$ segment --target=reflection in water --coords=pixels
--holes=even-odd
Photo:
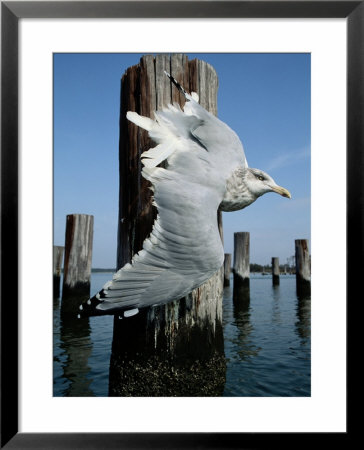
[[[242,361],[258,354],[259,350],[253,347],[250,341],[249,336],[253,329],[250,320],[251,313],[250,302],[250,288],[249,284],[244,286],[234,285],[233,294],[233,314],[236,326],[238,331],[237,338],[238,347],[237,352]]]
[[[55,325],[58,325],[59,333],[59,354],[55,356],[55,360],[61,362],[62,377],[65,381],[62,396],[74,396],[78,397],[89,396],[94,396],[93,392],[90,388],[90,384],[92,380],[89,376],[90,369],[88,361],[92,351],[92,344],[90,336],[90,328],[89,319],[78,319],[71,316],[64,316],[59,314],[59,308],[55,310]]]
[[[57,313],[60,307],[60,297],[54,297],[53,300],[53,309],[54,313]]]
[[[273,285],[272,288],[272,296],[273,300],[272,305],[272,321],[273,323],[278,325],[282,323],[281,317],[280,306],[280,300],[281,294],[280,289],[280,285]]]

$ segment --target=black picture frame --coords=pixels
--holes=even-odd
[[[70,2],[56,1],[1,1],[1,243],[1,444],[1,448],[18,449],[106,449],[117,448],[121,449],[164,448],[172,449],[209,448],[219,449],[238,448],[259,448],[277,445],[291,447],[304,444],[313,436],[309,433],[298,434],[261,433],[167,433],[110,433],[18,433],[18,271],[18,181],[18,58],[18,20],[24,18],[228,18],[347,18],[347,26],[347,224],[347,303],[360,291],[359,282],[364,269],[363,256],[363,239],[364,185],[362,177],[364,163],[364,1],[329,1],[197,1],[192,2],[176,1],[74,1]],[[337,444],[347,445],[347,440],[351,434],[349,408],[347,433],[333,433]],[[326,446],[328,436],[324,433],[314,433],[313,438],[318,446],[324,439]]]

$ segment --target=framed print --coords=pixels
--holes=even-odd
[[[362,250],[362,202],[363,90],[363,37],[364,7],[362,2],[193,2],[165,1],[103,2],[11,2],[2,2],[2,131],[1,316],[2,446],[10,448],[143,448],[149,446],[175,448],[235,448],[262,445],[265,439],[285,439],[292,444],[298,437],[304,440],[330,433],[341,439],[348,438],[346,377],[346,302],[353,294],[363,263],[351,257],[354,248]],[[67,95],[67,89],[59,91],[62,81],[59,70],[69,71],[72,64],[81,72],[81,55],[145,54],[149,53],[218,54],[310,54],[311,79],[312,161],[312,240],[315,256],[312,262],[312,386],[302,396],[292,393],[283,398],[278,394],[232,398],[201,398],[161,396],[157,398],[98,395],[96,399],[76,392],[68,398],[52,389],[51,306],[47,301],[51,287],[52,214],[54,165],[51,147],[58,145],[56,104]],[[74,90],[72,102],[74,110],[80,100]],[[87,155],[74,166],[86,164]],[[96,58],[95,67],[105,63]],[[298,79],[306,70],[292,76]],[[280,159],[276,164],[290,164]],[[65,56],[77,55],[72,61]],[[330,321],[326,320],[330,308]]]

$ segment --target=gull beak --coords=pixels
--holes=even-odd
[[[277,186],[271,186],[272,191],[273,191],[279,194],[284,197],[291,198],[291,196],[290,192],[286,189],[280,186],[275,185]]]

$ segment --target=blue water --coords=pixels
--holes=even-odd
[[[286,275],[280,277],[280,285],[273,288],[271,276],[252,276],[250,284],[250,303],[236,311],[231,300],[232,289],[228,288],[224,289],[223,318],[225,355],[227,359],[227,370],[224,396],[310,396],[310,299],[299,302],[296,295],[295,277]]]
[[[311,354],[310,335],[310,299],[297,299],[295,276],[281,274],[279,286],[273,288],[271,276],[252,275],[250,283],[250,300],[241,303],[238,307],[234,307],[232,297],[233,291],[231,278],[231,287],[224,288],[223,311],[224,343],[227,366],[224,396],[310,396]],[[113,325],[113,316],[91,317],[89,329],[66,329],[60,322],[59,301],[54,301],[54,396],[107,396]],[[111,278],[112,273],[92,273],[91,292],[96,292]]]

